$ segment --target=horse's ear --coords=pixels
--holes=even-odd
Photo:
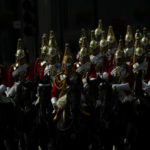
[[[137,78],[140,79],[142,79],[142,71],[141,69],[138,73],[138,74]]]
[[[67,85],[71,85],[71,82],[69,78],[67,76],[66,81]]]
[[[88,84],[90,84],[89,73],[87,73],[86,76],[86,80]]]
[[[101,75],[98,75],[97,80],[97,82],[98,84],[106,82],[107,81],[99,76]]]
[[[102,79],[101,79],[99,75],[98,75],[97,79],[97,83],[100,83]]]

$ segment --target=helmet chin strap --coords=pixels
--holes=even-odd
[[[66,75],[70,74],[71,70],[71,64],[66,64],[65,67],[64,72]]]

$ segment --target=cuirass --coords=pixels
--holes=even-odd
[[[24,64],[20,66],[18,64],[14,64],[13,66],[13,70],[14,70],[12,73],[12,75],[16,81],[19,81],[24,80],[27,75],[27,69],[28,65],[26,64]]]

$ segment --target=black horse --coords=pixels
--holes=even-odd
[[[33,150],[38,148],[39,145],[42,149],[43,150],[47,150],[48,148],[49,143],[52,144],[55,142],[53,141],[51,141],[55,139],[55,127],[52,121],[53,117],[52,111],[53,109],[51,102],[50,104],[51,88],[52,88],[50,82],[50,78],[47,76],[44,77],[44,78],[38,81],[38,90],[39,96],[36,103],[36,110],[35,127],[32,133],[31,139],[30,148],[31,149]]]
[[[150,127],[149,129],[150,124],[148,119],[150,115],[150,97],[142,88],[142,82],[143,78],[142,71],[139,71],[138,74],[135,75],[135,83],[134,90],[135,106],[136,114],[134,127],[135,127],[137,132],[136,133],[136,137],[133,144],[132,142],[132,145],[133,149],[138,149],[136,150],[144,149],[148,149],[150,148],[149,141],[146,137],[149,136],[150,132]],[[130,137],[129,136],[129,142],[133,140]]]
[[[0,149],[2,150],[6,150],[6,148],[9,148],[13,150],[17,150],[17,145],[15,137],[15,106],[11,99],[4,96],[0,95]]]
[[[20,146],[23,150],[24,149],[29,146],[28,145],[30,137],[30,134],[34,128],[34,123],[36,116],[36,108],[33,104],[33,103],[36,99],[36,85],[34,82],[28,81],[23,81],[18,84],[16,92],[13,98],[13,100],[15,104],[15,112],[16,116],[15,125],[18,141],[18,145],[20,142]]]

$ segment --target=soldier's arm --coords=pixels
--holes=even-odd
[[[12,87],[14,82],[14,80],[12,74],[13,70],[13,66],[10,66],[8,73],[8,82],[7,86],[10,87]]]

